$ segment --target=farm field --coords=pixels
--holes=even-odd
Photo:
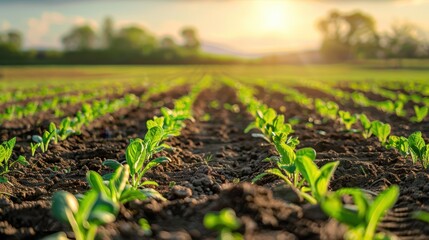
[[[214,66],[116,67],[112,66],[80,67],[16,67],[0,68],[0,131],[2,144],[0,151],[0,239],[40,239],[52,234],[64,232],[68,238],[91,239],[97,234],[100,239],[214,239],[220,235],[224,239],[418,239],[429,239],[429,115],[429,83],[427,70],[369,68],[346,65],[304,66]]]

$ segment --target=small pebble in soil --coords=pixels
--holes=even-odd
[[[190,240],[193,238],[185,231],[178,231],[174,232],[160,231],[157,238],[161,240]]]
[[[175,185],[172,189],[172,191],[173,195],[177,198],[182,199],[192,196],[192,190],[190,188],[178,185]]]

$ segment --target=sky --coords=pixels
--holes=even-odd
[[[244,53],[267,53],[285,51],[295,51],[317,49],[320,43],[321,36],[316,27],[317,21],[327,15],[330,10],[335,9],[346,11],[360,10],[370,14],[377,20],[377,28],[381,31],[387,31],[392,24],[400,22],[411,22],[429,31],[429,0],[285,0],[136,0],[36,0],[0,0],[0,31],[15,29],[19,30],[25,37],[24,48],[50,48],[61,49],[61,37],[70,30],[73,25],[80,24],[90,24],[96,30],[100,30],[102,21],[107,15],[114,19],[116,28],[132,24],[139,25],[143,27],[159,37],[169,35],[179,41],[179,30],[185,26],[192,26],[196,28],[205,46],[212,46]]]

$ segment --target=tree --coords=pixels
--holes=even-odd
[[[156,46],[156,38],[152,35],[143,29],[137,26],[128,26],[130,27],[125,27],[120,30],[117,36],[114,37],[112,48],[117,51],[134,52],[139,54],[143,53],[144,54],[148,54],[153,51]]]
[[[190,27],[184,27],[181,32],[181,36],[183,37],[184,43],[183,47],[190,50],[198,50],[200,47],[200,40],[198,39],[197,32],[194,28]]]
[[[62,38],[62,42],[66,51],[85,51],[93,49],[95,47],[96,39],[96,35],[93,29],[88,25],[84,25],[80,26],[77,26],[72,29],[69,33]]]
[[[318,28],[321,32],[323,36],[323,39],[321,47],[321,52],[330,59],[335,60],[339,60],[352,58],[356,56],[369,56],[374,55],[374,50],[378,49],[379,36],[377,35],[375,21],[371,16],[358,11],[350,13],[342,13],[334,10],[325,18],[318,22]]]
[[[10,63],[10,61],[20,60],[24,57],[21,51],[22,45],[22,37],[21,33],[15,30],[10,30],[9,32],[3,33],[0,32],[0,62],[3,62]]]
[[[176,44],[173,38],[169,36],[165,36],[167,37],[163,37],[160,42],[160,47],[163,49],[172,49],[176,48],[177,45]]]
[[[112,18],[110,17],[106,17],[103,22],[102,29],[102,43],[105,48],[109,48],[112,44],[114,37],[115,32],[114,31],[114,22]]]
[[[425,46],[426,42],[423,36],[421,29],[414,25],[409,23],[397,23],[392,26],[390,32],[384,34],[382,41],[382,45],[384,52],[384,56],[387,58],[411,58],[420,57],[427,54]]]
[[[21,33],[17,31],[12,30],[7,33],[7,41],[9,45],[17,50],[20,50],[22,46],[22,37]]]

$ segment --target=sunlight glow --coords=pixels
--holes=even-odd
[[[282,32],[286,31],[290,28],[293,21],[293,18],[291,6],[288,1],[264,1],[263,4],[257,4],[259,14],[259,18],[260,26],[263,30],[273,32]]]

